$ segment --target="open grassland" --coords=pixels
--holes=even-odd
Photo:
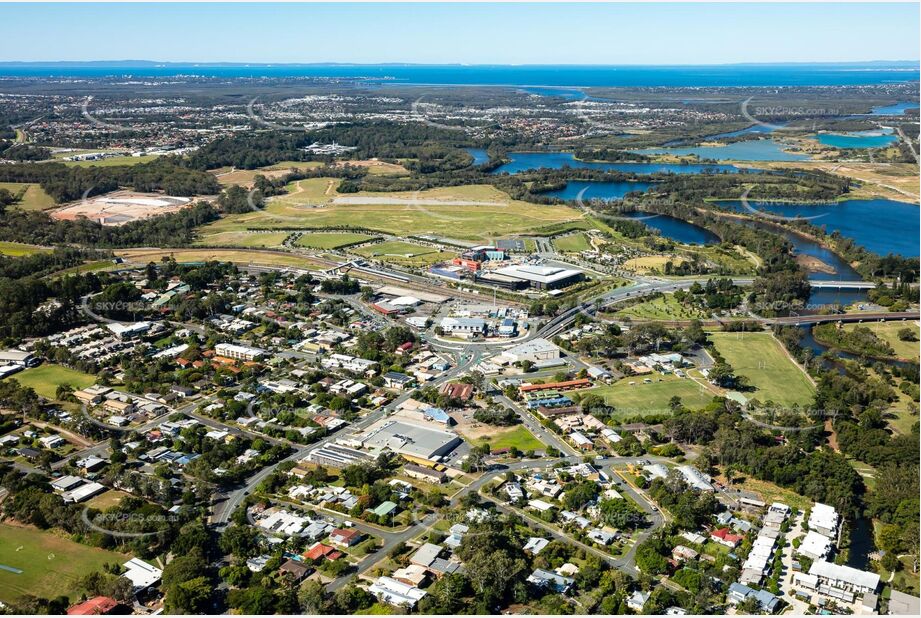
[[[606,403],[616,408],[615,418],[624,418],[637,415],[671,413],[669,402],[674,395],[680,397],[683,405],[689,408],[700,408],[712,401],[714,394],[692,380],[673,376],[656,374],[650,377],[652,383],[643,383],[644,376],[626,377],[610,385],[604,385],[578,391],[581,396],[590,394],[603,397]]]
[[[41,530],[0,523],[0,564],[23,571],[17,574],[0,568],[0,601],[9,602],[24,594],[28,594],[51,598],[66,594],[72,602],[77,601],[80,592],[74,588],[77,579],[90,573],[101,570],[105,563],[123,564],[130,556],[83,545]]]
[[[629,259],[624,262],[625,269],[641,273],[656,272],[664,272],[665,264],[670,261],[676,266],[682,264],[685,260],[679,256],[659,255],[650,255]]]
[[[492,451],[507,449],[514,447],[523,452],[531,450],[542,450],[547,447],[537,439],[526,427],[520,425],[512,428],[493,428],[488,437],[482,438],[474,442],[479,446],[487,442]]]
[[[22,198],[13,206],[26,210],[48,210],[56,205],[52,197],[45,192],[39,184],[3,182],[0,185],[0,189],[5,189],[15,196],[22,192]]]
[[[323,166],[321,162],[304,162],[286,161],[273,165],[250,170],[239,170],[228,168],[224,168],[216,170],[210,170],[221,184],[225,186],[236,185],[251,187],[255,181],[256,176],[260,175],[270,178],[279,178],[294,170],[307,170]]]
[[[50,248],[33,245],[11,242],[0,241],[0,255],[4,255],[12,257],[19,257],[52,251]]]
[[[400,241],[388,241],[365,246],[357,249],[352,252],[362,256],[387,262],[393,262],[408,265],[416,265],[420,266],[432,264],[455,257],[456,253],[441,251],[436,248]]]
[[[736,374],[748,378],[750,385],[756,390],[743,393],[749,398],[755,398],[762,402],[771,401],[780,405],[794,405],[807,406],[812,403],[815,389],[808,377],[800,367],[791,359],[782,346],[770,333],[728,333],[722,332],[709,335],[716,349],[734,369]]]
[[[35,392],[44,397],[52,400],[56,399],[57,386],[65,384],[72,386],[76,390],[82,389],[92,385],[96,382],[96,378],[89,374],[59,365],[51,364],[44,364],[37,367],[26,369],[10,377],[25,387],[31,387]]]
[[[130,262],[137,264],[146,264],[150,262],[159,262],[165,257],[171,257],[180,263],[197,263],[211,261],[219,261],[230,262],[240,265],[251,265],[289,267],[311,270],[321,270],[328,267],[309,258],[290,253],[276,252],[272,251],[223,249],[127,249],[116,252],[119,256]]]
[[[898,336],[900,330],[907,328],[914,332],[916,338],[921,339],[921,329],[918,322],[905,322],[893,321],[893,322],[853,324],[842,325],[845,330],[852,331],[858,327],[864,327],[869,329],[878,337],[891,345],[897,357],[902,359],[918,361],[921,354],[918,341],[901,341]]]
[[[918,164],[904,163],[836,162],[830,161],[763,162],[759,161],[756,166],[763,169],[815,169],[858,181],[860,186],[853,187],[848,197],[854,199],[863,199],[880,197],[903,201],[919,201],[918,179],[919,169]]]
[[[675,299],[673,294],[665,294],[664,296],[633,305],[616,312],[617,316],[640,320],[662,320],[666,321],[698,318],[703,319],[709,317],[706,311],[680,303]]]
[[[352,233],[308,233],[301,236],[295,241],[295,245],[301,247],[320,249],[334,249],[372,240],[374,237],[366,234]]]
[[[201,229],[203,234],[243,230],[249,228],[319,229],[324,228],[360,228],[400,235],[435,234],[458,238],[487,240],[551,225],[580,219],[580,213],[566,206],[543,206],[510,199],[508,195],[490,186],[478,185],[432,189],[427,191],[396,193],[360,193],[341,196],[334,191],[339,180],[320,178],[297,181],[288,186],[289,194],[270,199],[264,211],[228,216]],[[346,201],[333,202],[337,198]]]
[[[220,233],[203,236],[197,240],[195,244],[206,246],[227,246],[253,248],[279,248],[290,233],[285,232],[224,232]]]
[[[553,244],[560,252],[575,252],[588,251],[592,249],[587,236],[583,233],[576,233],[557,238],[553,240]]]

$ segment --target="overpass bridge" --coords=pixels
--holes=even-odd
[[[876,283],[865,281],[849,281],[811,280],[809,282],[811,289],[825,289],[848,290],[867,290],[876,288]]]

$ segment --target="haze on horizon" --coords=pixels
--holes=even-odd
[[[718,64],[898,61],[918,61],[920,7],[915,3],[723,4],[312,4],[11,4],[0,4],[0,21],[31,26],[9,29],[0,43],[0,62],[106,61],[141,60],[190,63],[495,64],[695,65]]]

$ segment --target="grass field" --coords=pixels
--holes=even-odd
[[[915,333],[916,337],[921,338],[921,329],[916,321],[914,322],[892,322],[856,324],[847,324],[842,327],[846,330],[853,330],[859,326],[868,328],[877,336],[891,345],[897,357],[908,360],[919,360],[919,341],[901,341],[898,337],[898,332],[905,328],[909,328]]]
[[[271,199],[263,211],[229,216],[202,228],[203,234],[242,230],[254,227],[265,228],[282,227],[288,229],[299,226],[314,228],[357,227],[404,236],[429,233],[465,239],[489,240],[553,224],[580,219],[581,213],[566,206],[544,206],[513,200],[506,194],[490,186],[478,185],[440,188],[416,192],[338,195],[335,190],[339,180],[319,178],[299,181],[288,185],[289,194]],[[348,197],[350,203],[331,203],[336,197]],[[395,203],[381,203],[382,199],[394,199]],[[360,203],[361,198],[368,198],[369,204]],[[474,202],[462,206],[452,202]]]
[[[15,206],[24,210],[44,210],[52,208],[56,205],[52,197],[45,192],[38,184],[0,182],[0,188],[5,189],[15,195],[24,190],[21,200]]]
[[[0,601],[9,602],[24,594],[29,594],[50,598],[65,594],[73,601],[77,600],[79,593],[73,586],[79,577],[101,569],[105,563],[123,563],[128,560],[129,556],[79,544],[48,532],[0,523],[0,564],[22,570],[22,574],[0,569]]]
[[[117,156],[95,161],[61,161],[64,165],[72,167],[101,167],[124,166],[131,166],[152,161],[161,155],[150,155],[136,156],[126,155],[124,156]]]
[[[213,246],[233,246],[249,248],[276,248],[280,247],[289,234],[288,232],[225,232],[201,237],[196,242],[197,245]]]
[[[25,387],[31,387],[35,392],[44,397],[52,400],[56,399],[56,390],[59,385],[68,384],[78,390],[90,386],[96,382],[96,378],[91,375],[59,365],[49,364],[44,364],[38,367],[30,368],[16,374],[10,378],[15,380]]]
[[[709,317],[705,311],[679,303],[672,294],[665,294],[664,296],[630,306],[615,313],[619,317],[628,317],[632,319],[659,320],[677,320]]]
[[[553,244],[560,252],[575,252],[588,251],[592,249],[587,236],[583,233],[576,233],[553,239]]]
[[[672,261],[675,266],[679,265],[685,261],[681,258],[676,256],[660,255],[652,255],[629,259],[624,262],[625,269],[641,272],[662,272],[667,261]]]
[[[578,391],[580,395],[594,394],[603,397],[606,402],[616,408],[615,418],[623,418],[635,415],[670,413],[669,402],[674,395],[680,397],[684,406],[691,408],[699,408],[711,402],[714,395],[690,379],[667,376],[656,375],[649,384],[643,383],[643,376],[628,377],[611,384]],[[631,381],[636,383],[630,386]]]
[[[736,374],[747,377],[754,391],[744,393],[749,399],[755,398],[762,402],[771,401],[780,405],[808,405],[812,403],[815,389],[806,375],[786,353],[781,344],[770,333],[712,333],[710,336],[717,350],[735,370]]]
[[[502,429],[498,428],[494,430],[488,438],[481,438],[475,442],[478,446],[488,442],[492,451],[502,449],[515,447],[523,452],[531,450],[542,450],[547,447],[537,439],[526,427],[520,425],[515,427]]]
[[[222,185],[227,186],[231,185],[252,186],[257,175],[261,175],[271,178],[277,178],[285,175],[293,169],[304,170],[322,166],[321,162],[304,162],[286,161],[280,163],[251,170],[233,170],[229,169],[209,170],[216,175],[217,179]]]
[[[387,262],[395,262],[407,265],[423,266],[446,260],[454,257],[456,253],[440,251],[436,248],[399,241],[390,241],[370,245],[356,249],[353,253]]]
[[[310,270],[320,270],[327,267],[313,260],[298,255],[276,252],[254,250],[216,249],[129,249],[116,251],[118,255],[130,262],[144,264],[151,262],[160,262],[163,257],[171,256],[178,262],[189,262],[222,261],[240,264],[248,264],[300,268]]]
[[[303,247],[321,249],[334,249],[373,239],[374,237],[366,234],[354,233],[307,233],[298,238],[294,243],[296,246]]]
[[[49,248],[33,245],[10,242],[0,241],[0,255],[4,255],[12,257],[20,257],[30,255],[37,253],[48,252],[52,250]]]

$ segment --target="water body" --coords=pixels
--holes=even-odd
[[[719,242],[719,237],[705,229],[680,219],[665,215],[660,215],[647,219],[651,215],[641,212],[621,214],[625,218],[638,219],[648,227],[658,230],[662,236],[683,244],[694,244],[698,245],[715,244]]]
[[[526,87],[521,89],[525,93],[546,97],[555,97],[570,100],[581,100],[587,97],[581,90],[575,89],[544,87]]]
[[[892,129],[886,129],[867,131],[843,133],[821,133],[817,135],[817,139],[821,144],[837,148],[846,149],[856,149],[879,148],[886,147],[898,141],[898,136],[893,134]]]
[[[822,216],[810,221],[814,225],[822,226],[828,231],[838,231],[841,235],[853,239],[860,245],[880,255],[894,254],[906,257],[918,256],[921,249],[918,205],[886,199],[846,200],[837,203],[809,205],[749,202],[751,206],[768,213],[790,217]],[[739,201],[725,201],[718,204],[744,213],[749,213]]]
[[[512,174],[541,168],[560,169],[565,167],[646,174],[660,173],[689,174],[715,173],[720,172],[735,173],[739,170],[732,165],[720,164],[678,164],[656,163],[606,162],[589,162],[577,160],[573,153],[555,152],[514,152],[507,155],[510,161],[494,170],[494,174],[508,173]]]
[[[634,150],[632,152],[649,155],[666,154],[681,156],[695,155],[703,159],[724,160],[769,161],[792,161],[809,160],[809,155],[800,153],[784,152],[782,144],[770,139],[761,139],[729,143],[722,146],[697,146],[653,148]],[[722,134],[726,136],[730,134]]]
[[[119,62],[76,62],[0,63],[0,75],[24,77],[96,77],[113,76],[160,77],[185,75],[223,78],[238,77],[260,77],[347,78],[375,82],[400,84],[545,86],[572,87],[586,86],[611,87],[671,86],[676,87],[843,85],[879,84],[917,80],[918,62],[867,63],[776,64],[671,66],[615,65],[436,65],[402,64],[254,64],[162,63],[139,61]]]
[[[472,156],[474,160],[472,165],[476,166],[484,164],[488,162],[490,158],[487,153],[486,149],[476,148],[465,148],[466,152]]]
[[[610,200],[620,199],[630,192],[644,192],[653,187],[656,183],[638,182],[602,182],[580,181],[569,181],[565,188],[541,194],[550,197],[554,197],[565,200],[576,200],[584,189],[582,199],[586,201],[593,199]]]
[[[869,115],[878,116],[885,116],[904,115],[908,109],[919,109],[919,102],[902,102],[891,105],[873,108]]]

